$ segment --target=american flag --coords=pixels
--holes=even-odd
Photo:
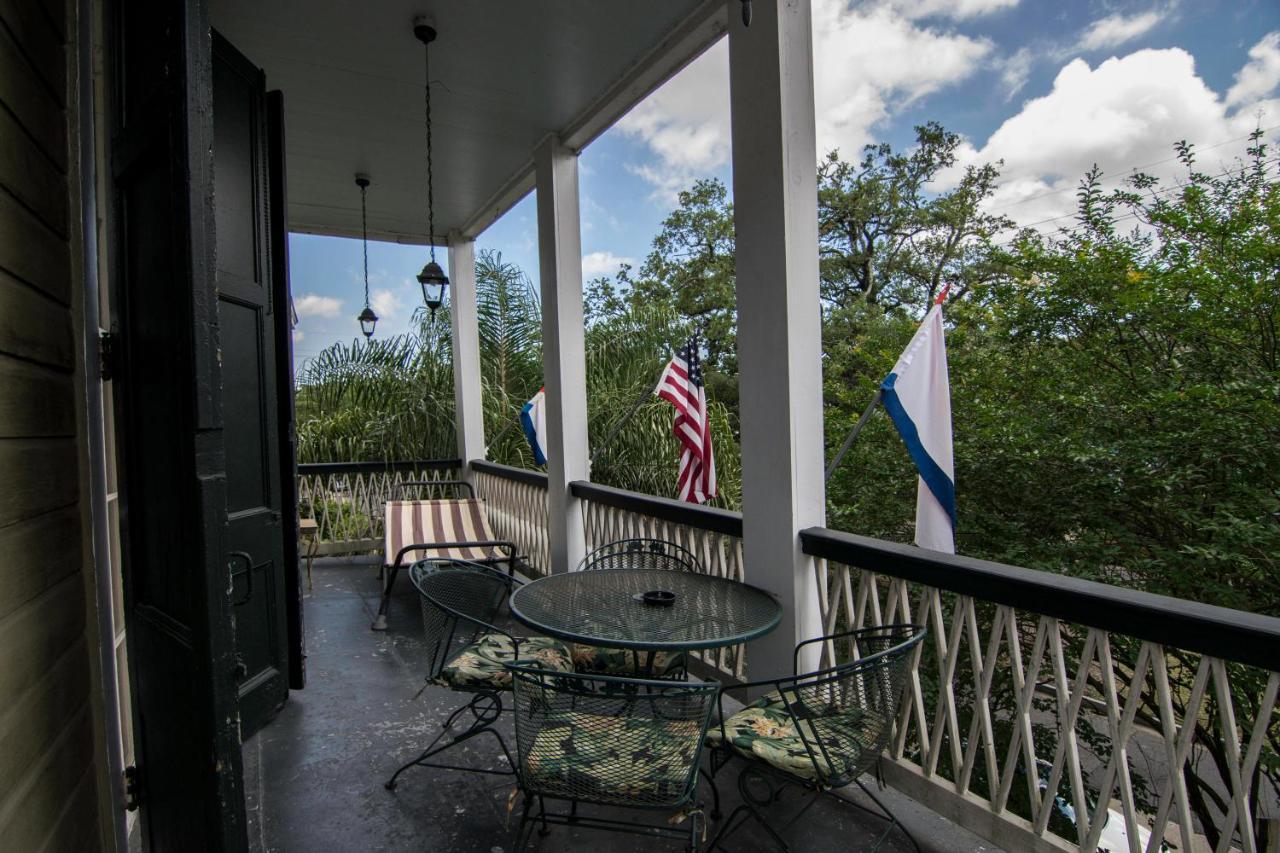
[[[708,416],[703,375],[699,353],[699,337],[696,332],[664,368],[655,391],[657,396],[671,403],[675,407],[674,434],[683,447],[679,464],[678,488],[680,500],[701,504],[717,495],[715,465]]]

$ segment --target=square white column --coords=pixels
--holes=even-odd
[[[448,261],[452,293],[450,299],[457,449],[464,476],[469,476],[468,464],[472,459],[486,459],[478,322],[477,293],[475,271],[475,241],[454,233],[449,236]]]
[[[570,494],[569,482],[589,479],[584,332],[577,155],[550,136],[535,151],[535,165],[543,339],[543,359],[547,409],[548,505],[551,572],[574,570],[586,552],[581,503]]]
[[[810,2],[806,0],[754,0],[751,26],[742,25],[739,0],[729,0],[729,31],[740,409],[741,413],[745,578],[779,596],[785,609],[782,623],[773,633],[748,645],[748,666],[751,679],[791,674],[794,644],[821,634],[816,583],[809,559],[802,553],[798,531],[825,523],[821,340],[819,288],[815,126]],[[801,667],[816,667],[817,647]]]

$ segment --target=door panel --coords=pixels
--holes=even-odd
[[[269,229],[266,95],[264,74],[216,32],[213,37],[214,163],[218,308],[221,336],[224,439],[226,443],[227,509],[226,555],[238,555],[234,591],[237,651],[243,675],[239,685],[242,737],[247,738],[273,716],[288,696],[288,673],[284,583],[284,529],[282,511],[275,300],[272,292],[271,237]]]
[[[246,849],[231,596],[224,552],[226,493],[214,270],[210,40],[206,6],[198,0],[161,0],[147,4],[119,2],[109,5],[107,43],[109,85],[112,277],[120,344],[116,391],[124,594],[144,848],[153,851],[240,851]]]
[[[267,93],[268,185],[268,219],[271,246],[270,263],[274,304],[282,307],[275,312],[277,397],[280,457],[281,509],[284,531],[283,543],[284,585],[289,682],[290,689],[305,688],[305,659],[301,577],[299,562],[299,532],[297,504],[296,436],[294,402],[292,391],[294,374],[292,343],[293,319],[288,257],[288,239],[283,92],[276,90]]]

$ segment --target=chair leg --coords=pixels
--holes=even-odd
[[[728,836],[742,827],[749,820],[753,819],[762,827],[780,851],[789,851],[789,845],[768,821],[760,808],[777,800],[779,792],[773,782],[749,764],[740,772],[737,785],[743,802],[731,813],[729,818],[722,826],[708,847],[709,850],[715,850]],[[769,794],[763,798],[756,797],[749,786],[752,778],[762,779],[769,787]]]
[[[381,596],[379,609],[370,628],[375,631],[383,631],[387,630],[386,614],[389,606],[390,597],[394,582],[398,574],[399,566],[390,567],[384,566],[381,573],[383,578],[383,590]]]
[[[905,827],[879,798],[858,779],[854,779],[857,785],[873,802],[880,810],[881,814],[878,814],[873,810],[852,801],[845,801],[866,812],[887,821],[888,825],[875,844],[872,849],[872,853],[879,849],[893,829],[896,826],[912,845],[916,853],[920,853],[920,847],[918,843]]]
[[[712,774],[704,768],[699,768],[699,772],[707,781],[710,785],[713,797],[713,804],[710,816],[712,820],[719,821],[721,817],[720,804],[720,795],[715,781]]]
[[[496,775],[515,775],[515,766],[501,733],[492,727],[500,716],[502,708],[501,697],[496,694],[475,694],[469,703],[454,710],[442,725],[441,730],[419,756],[398,768],[383,786],[389,790],[395,790],[399,776],[410,767],[418,766],[486,773]],[[508,758],[509,770],[497,771],[430,762],[429,759],[486,732],[492,734],[498,741],[503,753]],[[473,719],[470,725],[458,734],[454,734],[449,742],[439,746],[441,740],[451,733],[452,728],[458,717],[468,710],[472,713]]]
[[[524,803],[520,822],[518,826],[513,847],[513,853],[521,853],[525,850],[532,835],[532,824],[530,817],[533,802],[531,797],[526,796]]]

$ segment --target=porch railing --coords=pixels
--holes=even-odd
[[[1264,850],[1259,810],[1275,809],[1277,793],[1259,773],[1261,761],[1275,773],[1280,734],[1280,619],[1257,615],[815,528],[802,533],[804,551],[814,557],[822,616],[828,631],[909,621],[928,626],[929,636],[914,660],[908,695],[884,767],[886,779],[924,804],[1011,850],[1096,850],[1102,833],[1123,825],[1135,851],[1140,829],[1151,833],[1149,852],[1167,838],[1181,850]],[[856,650],[828,648],[826,658],[856,654]]]
[[[742,517],[739,513],[641,494],[583,481],[571,483],[571,492],[583,502],[584,525],[588,549],[625,538],[655,538],[677,543],[693,553],[707,573],[744,581],[742,550]],[[746,680],[745,648],[736,645],[695,655],[713,670],[716,676],[727,683]]]
[[[814,528],[801,533],[803,550],[812,557],[825,633],[906,621],[925,625],[930,634],[913,659],[907,695],[883,768],[886,781],[959,824],[1010,850],[1092,850],[1123,826],[1132,849],[1158,853],[1166,840],[1181,850],[1270,850],[1280,794],[1268,786],[1280,758],[1280,620],[1078,579]],[[571,491],[582,501],[588,548],[628,537],[656,537],[679,543],[696,554],[709,572],[744,580],[741,515],[577,481]],[[470,469],[497,535],[517,542],[535,574],[549,571],[545,474],[474,460]],[[339,466],[307,476],[338,478],[339,507],[322,531],[353,524],[344,507],[364,504],[399,479],[418,478],[379,464],[376,471]],[[726,682],[746,677],[741,648],[709,653],[703,661]],[[825,648],[824,663],[858,654],[857,648]],[[454,468],[432,469],[439,480],[456,476]]]
[[[299,464],[298,469],[298,496],[300,517],[315,519],[318,525],[318,546],[315,553],[322,555],[356,554],[381,551],[384,546],[384,527],[385,505],[396,486],[408,481],[441,481],[459,479],[462,462],[458,460],[413,460],[408,461]]]
[[[472,460],[470,466],[477,494],[485,499],[488,518],[497,537],[516,543],[526,560],[527,568],[532,574],[541,575],[548,573],[550,567],[548,534],[547,475],[542,473],[481,460]]]

